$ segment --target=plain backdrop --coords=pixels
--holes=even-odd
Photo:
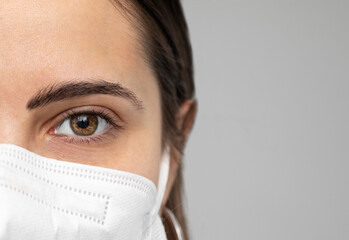
[[[292,1],[242,0],[183,0],[183,5],[190,30],[195,60],[195,76],[199,109],[197,120],[185,153],[185,176],[188,204],[189,225],[193,240],[235,239],[240,240],[349,240],[349,24],[349,1],[329,0],[296,0]]]

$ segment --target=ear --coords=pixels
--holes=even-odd
[[[197,101],[195,100],[186,100],[181,106],[178,113],[177,118],[177,125],[178,129],[180,129],[183,135],[184,139],[184,141],[186,141],[195,121],[197,110]]]
[[[177,128],[181,131],[183,138],[182,140],[183,142],[182,146],[184,147],[192,128],[195,121],[197,110],[197,100],[186,100],[180,107],[176,117],[177,124]],[[166,204],[177,176],[178,170],[181,164],[182,153],[183,149],[178,150],[171,146],[170,153],[171,158],[170,161],[170,167],[167,185],[166,189],[162,203],[161,212],[163,208]]]

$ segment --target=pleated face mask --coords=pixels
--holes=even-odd
[[[132,173],[100,167],[61,161],[43,157],[15,145],[5,144],[0,144],[0,240],[78,240],[116,239],[135,240],[165,240],[166,236],[161,219],[158,214],[166,186],[169,168],[169,155],[166,150],[161,163],[158,190],[153,182],[146,178]]]

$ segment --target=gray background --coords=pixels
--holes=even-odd
[[[186,150],[185,171],[190,226],[193,239],[203,240],[220,239],[257,240],[304,239],[349,239],[349,159],[349,1],[306,1],[273,1],[259,0],[253,1],[215,0],[182,0],[190,29],[195,58],[197,93],[199,104],[198,118]]]

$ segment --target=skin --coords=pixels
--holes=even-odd
[[[0,124],[3,128],[0,132],[0,143],[8,143],[17,145],[43,156],[61,160],[121,170],[144,176],[156,184],[158,180],[160,159],[162,155],[161,140],[161,114],[159,89],[152,70],[146,62],[135,27],[107,0],[94,1],[90,0],[71,1],[65,0],[33,1],[23,0],[12,1],[6,0],[0,2]],[[144,105],[144,110],[137,110],[129,100],[121,97],[97,94],[72,98],[52,103],[48,105],[30,110],[26,106],[28,101],[40,90],[49,85],[84,80],[93,78],[102,78],[114,83],[118,83],[134,92]],[[53,130],[62,120],[61,116],[70,109],[77,109],[81,107],[92,108],[96,106],[105,109],[119,122],[123,129],[113,129],[112,136],[107,136],[100,142],[81,143],[68,141],[69,137],[55,134]],[[193,120],[186,123],[185,119],[193,104],[189,101],[183,105],[179,114],[179,127],[190,130]],[[169,181],[163,203],[166,202],[177,172],[178,164],[172,158]]]

